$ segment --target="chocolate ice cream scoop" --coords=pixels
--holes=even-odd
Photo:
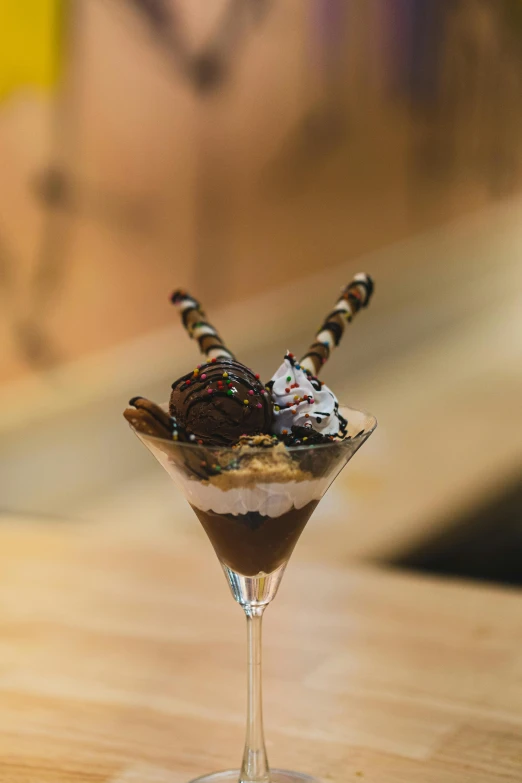
[[[245,366],[233,359],[219,358],[199,366],[195,370],[173,383],[170,401],[170,412],[195,441],[201,441],[206,444],[231,445],[237,443],[242,435],[252,435],[270,433],[272,420],[272,405],[270,395],[265,389],[258,376]]]

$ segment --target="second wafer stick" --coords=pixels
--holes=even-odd
[[[343,335],[346,326],[361,309],[367,307],[374,290],[373,279],[368,275],[360,272],[344,289],[340,298],[331,312],[327,315],[314,340],[307,352],[300,361],[302,368],[317,376],[322,366],[328,359],[333,348],[338,345]]]

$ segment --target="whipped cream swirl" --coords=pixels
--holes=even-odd
[[[332,391],[323,383],[302,368],[295,360],[292,354],[288,353],[285,357],[283,363],[273,377],[268,385],[271,391],[274,408],[272,431],[279,435],[289,434],[293,426],[310,427],[325,436],[343,434],[344,419],[338,413],[339,403]]]

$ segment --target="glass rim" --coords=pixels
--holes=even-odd
[[[342,446],[348,446],[362,442],[370,436],[376,429],[378,422],[374,415],[363,409],[358,409],[339,403],[339,410],[360,414],[368,419],[369,426],[355,436],[329,442],[306,445],[286,446],[286,452],[293,453],[308,452],[312,450],[325,449]],[[149,435],[138,431],[131,423],[127,422],[131,430],[140,438],[165,447],[165,443],[176,449],[190,449],[199,450],[204,449],[211,452],[220,453],[225,451],[234,452],[238,449],[236,445],[215,445],[199,444],[195,442],[178,441],[153,435]],[[249,453],[258,452],[266,454],[270,447],[258,445],[259,446],[248,446]],[[168,413],[168,403],[164,403],[159,406]]]

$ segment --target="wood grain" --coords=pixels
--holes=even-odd
[[[243,622],[209,546],[201,539],[168,537],[159,530],[108,528],[75,524],[4,520],[0,536],[0,780],[10,783],[139,783],[183,783],[206,771],[236,766],[242,749],[245,691]],[[522,780],[522,603],[520,593],[369,569],[344,570],[301,562],[299,552],[268,615],[265,634],[265,706],[269,753],[274,765],[301,769],[333,783],[362,779],[378,783],[490,783]]]

